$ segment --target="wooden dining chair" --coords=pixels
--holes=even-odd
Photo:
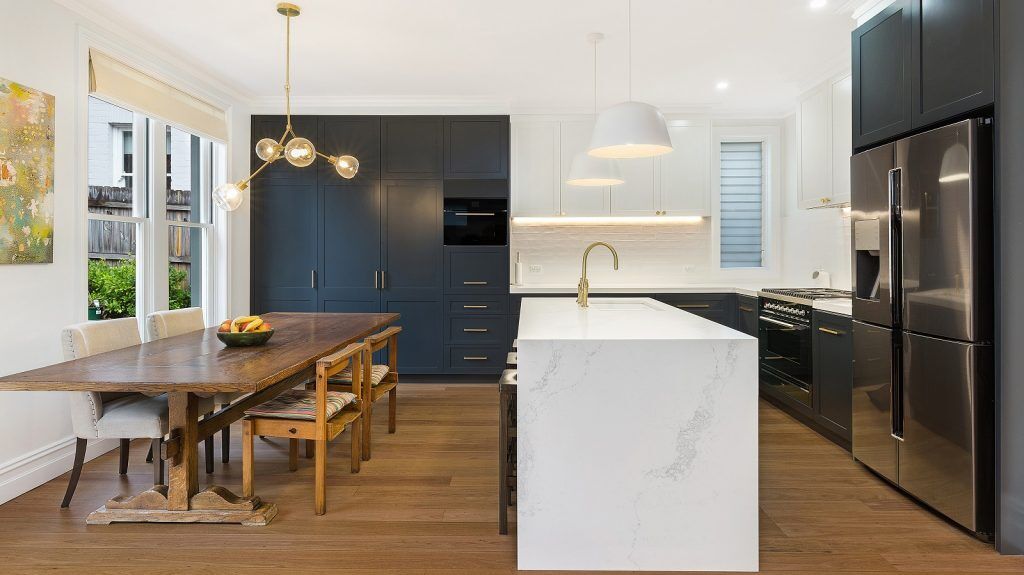
[[[73,466],[69,482],[61,507],[69,507],[81,475],[89,439],[118,439],[120,443],[120,459],[119,472],[123,475],[127,473],[131,438],[151,438],[153,452],[159,454],[161,442],[168,430],[168,408],[166,394],[153,397],[138,393],[69,392],[73,430],[77,440]],[[61,333],[61,343],[64,359],[71,360],[140,344],[141,340],[135,317],[109,320],[84,322],[65,327]],[[154,462],[154,485],[163,483],[163,461],[157,456]],[[200,410],[212,410],[212,399],[200,400]]]
[[[148,334],[151,341],[179,335],[195,331],[204,330],[206,327],[202,308],[196,307],[175,310],[154,312],[148,315],[146,323]],[[247,394],[243,392],[221,392],[214,395],[212,401],[215,408],[222,408],[229,405]],[[222,462],[228,464],[230,451],[230,427],[225,426],[221,431],[221,440]],[[213,473],[214,469],[213,452],[214,441],[212,436],[206,439],[204,445],[206,469],[206,473]]]
[[[397,339],[402,330],[400,326],[392,326],[376,334],[367,337],[364,341],[366,347],[364,351],[362,384],[363,388],[362,397],[366,398],[363,410],[364,416],[362,450],[363,461],[371,459],[372,420],[373,404],[387,395],[389,400],[388,433],[392,434],[396,432],[398,372],[397,367],[397,356],[398,350]],[[328,380],[331,389],[351,392],[353,388],[353,369],[345,369]],[[387,364],[372,364],[373,354],[385,348],[388,352]],[[306,456],[311,457],[311,444],[307,441]]]
[[[298,462],[298,440],[304,439],[315,444],[315,513],[322,516],[326,511],[326,492],[327,442],[335,438],[347,428],[351,427],[351,473],[358,473],[360,466],[362,407],[362,363],[366,343],[350,344],[339,352],[317,360],[314,389],[294,389],[286,391],[273,399],[248,410],[243,420],[243,496],[250,497],[254,492],[254,436],[261,436],[289,438],[289,470],[296,471]],[[351,392],[328,391],[328,378],[347,368],[351,368],[355,373]]]
[[[498,493],[499,515],[499,534],[504,535],[508,533],[508,507],[513,505],[516,486],[517,444],[516,419],[517,379],[517,369],[505,369],[499,380],[499,416]]]

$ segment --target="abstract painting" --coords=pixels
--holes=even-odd
[[[53,263],[53,217],[54,139],[54,97],[43,92],[0,78],[0,264]]]

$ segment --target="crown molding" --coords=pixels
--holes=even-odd
[[[174,79],[184,80],[222,101],[250,105],[252,100],[241,88],[220,78],[196,62],[182,59],[174,55],[172,50],[150,38],[146,38],[138,34],[126,33],[124,28],[116,28],[108,13],[101,12],[81,0],[52,0],[57,4],[83,20],[79,23],[79,27],[109,45],[117,47],[121,51],[132,55],[134,59],[160,68],[161,75]]]
[[[303,97],[291,99],[292,114],[414,115],[451,114],[455,113],[479,115],[498,114],[509,114],[511,107],[508,101],[491,98],[472,98],[448,96],[383,96],[376,97]],[[253,114],[283,114],[286,100],[282,97],[256,98],[250,102],[250,108]]]

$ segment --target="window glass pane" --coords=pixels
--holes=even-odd
[[[133,126],[134,116],[133,112],[90,96],[88,114],[88,207],[90,212],[124,216],[145,216],[143,207],[145,199],[144,182],[135,177],[134,143],[136,139]],[[134,201],[137,194],[140,200],[139,205]]]
[[[722,142],[720,150],[720,207],[721,229],[720,238],[721,268],[750,268],[763,266],[763,241],[764,158],[762,142]]]
[[[201,222],[201,205],[204,188],[201,184],[201,173],[200,152],[202,143],[199,137],[173,127],[167,126],[167,220],[175,221]]]
[[[204,230],[200,228],[170,225],[168,229],[169,241],[169,309],[174,310],[189,307],[202,307],[203,281],[203,256]]]
[[[136,241],[138,224],[104,220],[88,220],[88,295],[89,319],[111,319],[125,317],[134,317],[136,313]]]

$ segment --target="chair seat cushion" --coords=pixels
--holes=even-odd
[[[371,365],[371,386],[376,386],[380,384],[389,371],[389,365]],[[328,379],[329,383],[338,384],[352,384],[352,367],[350,366]]]
[[[96,422],[97,438],[161,438],[168,433],[168,399],[166,394],[153,397],[138,394],[103,403],[103,416]],[[198,411],[200,415],[210,412],[214,409],[213,399],[199,397],[198,402]]]
[[[245,412],[248,416],[276,418],[281,419],[316,420],[316,390],[306,390],[294,389],[285,392],[274,398],[250,409]],[[328,420],[341,411],[345,406],[355,402],[356,396],[352,393],[347,392],[327,391],[326,416]]]

